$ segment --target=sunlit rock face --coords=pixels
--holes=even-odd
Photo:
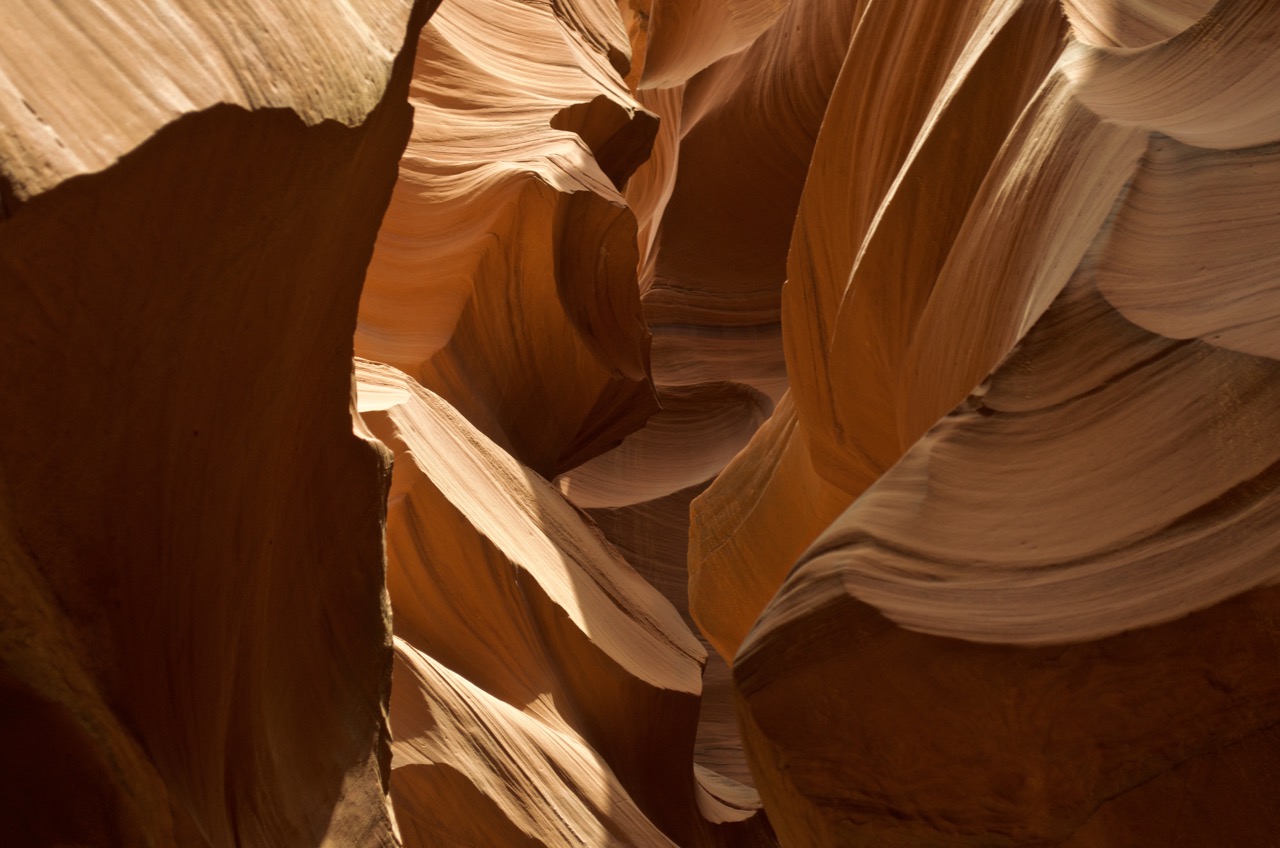
[[[1280,333],[1280,6],[1269,0],[373,0],[247,0],[229,12],[179,0],[81,6],[16,1],[0,34],[0,533],[0,842],[22,846],[924,846],[1264,846],[1280,825]]]
[[[397,660],[391,714],[393,732],[392,793],[406,845],[432,845],[444,833],[466,845],[493,839],[549,845],[771,845],[752,791],[693,765],[705,650],[676,610],[554,486],[500,449],[440,398],[400,371],[360,360],[357,367],[361,414],[396,454],[388,515],[388,584],[394,604]]]
[[[1203,4],[956,3],[952,25],[911,35],[913,52],[948,58],[935,92],[921,85],[922,73],[852,48],[822,129],[792,242],[782,318],[796,428],[808,451],[793,459],[767,427],[725,473],[694,508],[694,553],[710,587],[695,584],[694,615],[710,623],[733,660],[747,753],[772,822],[785,844],[952,845],[1266,844],[1277,808],[1249,787],[1273,779],[1280,700],[1275,619],[1280,561],[1276,332],[1272,299],[1279,98],[1273,86],[1280,9],[1263,2]],[[797,520],[790,548],[767,548],[723,486],[777,455],[771,482],[818,478],[844,494],[848,507],[819,532]],[[725,592],[733,568],[775,577],[762,611]],[[721,540],[745,533],[736,562],[725,562]],[[813,179],[819,168],[850,175],[847,182]],[[845,128],[874,114],[880,131]],[[859,32],[877,32],[874,2]],[[911,95],[894,95],[895,80],[910,80]]]
[[[433,845],[442,837],[462,844],[619,845],[769,845],[777,842],[760,811],[737,739],[725,665],[717,663],[715,710],[700,709],[705,648],[682,615],[688,501],[659,528],[653,521],[614,528],[613,540],[624,547],[640,533],[658,532],[667,544],[652,562],[673,580],[660,591],[578,507],[644,506],[716,475],[773,410],[770,397],[747,383],[720,380],[656,386],[650,367],[651,335],[642,310],[637,216],[622,193],[654,145],[659,120],[628,88],[630,42],[616,7],[587,3],[542,5],[495,1],[487,4],[444,3],[422,32],[411,92],[416,124],[367,277],[356,337],[362,418],[396,454],[387,525],[388,582],[395,623],[397,664],[391,704],[393,801],[406,845]]]
[[[411,125],[407,94],[414,46],[428,3],[246,2],[229,11],[194,2],[6,3],[0,41],[0,464],[0,774],[0,841],[7,845],[395,845],[386,793],[389,738],[386,717],[392,658],[385,591],[382,522],[389,469],[386,455],[352,418],[351,341],[361,284]]]
[[[631,97],[619,73],[625,69],[626,36],[615,9],[586,2],[567,9],[547,4],[487,0],[444,3],[421,33],[410,96],[415,126],[366,280],[356,338],[357,354],[403,370],[465,414],[480,430],[543,476],[554,476],[611,447],[659,408],[649,375],[649,342],[636,289],[636,223],[617,189],[648,153],[658,120]]]
[[[1261,91],[1274,48],[1267,8],[1245,4],[982,2],[929,5],[796,1],[788,5],[621,3],[633,63],[617,69],[631,100],[660,119],[648,159],[618,187],[637,229],[635,288],[650,341],[649,374],[662,410],[594,421],[600,444],[577,466],[539,464],[641,573],[701,629],[707,646],[733,665],[744,748],[726,728],[711,670],[694,760],[759,787],[772,826],[785,844],[1099,844],[1130,838],[1181,777],[1209,782],[1253,749],[1245,741],[1277,718],[1265,589],[1276,576],[1271,469],[1277,457],[1271,315],[1274,94]],[[508,426],[490,403],[480,415],[428,370],[414,374],[500,442]],[[1232,797],[1243,834],[1265,832],[1268,806],[1226,779],[1213,796]],[[504,382],[533,398],[565,391],[509,358]],[[1232,643],[1242,652],[1215,677]],[[515,458],[540,462],[509,439]]]

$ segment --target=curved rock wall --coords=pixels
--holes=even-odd
[[[1280,7],[1270,0],[642,0],[246,1],[215,9],[186,0],[77,4],[15,1],[0,39],[0,726],[0,841],[15,845],[878,846],[1264,846],[1280,827],[1271,787],[1280,776],[1280,290]]]
[[[410,127],[407,99],[413,40],[429,9],[421,2],[245,3],[220,12],[199,3],[153,0],[143,3],[6,3],[0,49],[0,378],[0,685],[4,716],[0,832],[9,845],[395,845],[384,782],[390,754],[386,712],[392,660],[382,549],[388,459],[354,417],[350,344],[362,279]]]
[[[1237,792],[1238,774],[1265,775],[1276,750],[1268,729],[1278,718],[1275,614],[1277,570],[1275,355],[1262,268],[1277,262],[1268,232],[1277,99],[1257,88],[1277,55],[1275,7],[1256,2],[1204,4],[1064,4],[1024,3],[956,4],[962,20],[919,45],[927,56],[955,51],[947,80],[908,123],[909,102],[863,71],[833,97],[812,166],[820,168],[828,140],[851,181],[809,181],[792,245],[783,326],[796,426],[808,449],[802,465],[844,494],[848,507],[819,533],[797,520],[792,546],[756,544],[752,505],[733,511],[727,472],[695,506],[695,616],[715,629],[732,659],[747,752],[770,817],[785,844],[1160,845],[1192,779],[1200,789],[1172,844],[1258,844],[1275,807]],[[889,147],[889,135],[842,134],[838,97],[857,84],[888,100],[870,114],[902,116],[910,151],[855,173],[850,143]],[[775,592],[760,609],[719,590],[743,571],[773,576]],[[735,467],[777,455],[776,439],[757,438]],[[1241,811],[1231,821],[1205,812],[1219,807]]]

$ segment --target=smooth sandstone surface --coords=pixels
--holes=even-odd
[[[20,846],[653,846],[685,848],[871,846],[1262,847],[1280,830],[1280,285],[1280,6],[1270,0],[371,0],[13,2],[0,35],[0,774],[0,842]]]
[[[988,82],[976,100],[948,82],[881,205],[840,206],[838,185],[809,181],[805,191],[822,205],[801,207],[783,302],[791,395],[815,470],[847,495],[849,505],[784,572],[771,549],[721,565],[717,586],[735,582],[729,570],[785,576],[761,613],[705,590],[693,612],[730,636],[751,629],[732,649],[745,746],[766,808],[784,844],[913,845],[1126,845],[1246,842],[1276,821],[1273,803],[1232,789],[1235,774],[1265,775],[1276,754],[1268,729],[1280,718],[1274,688],[1277,428],[1267,282],[1254,269],[1277,261],[1266,233],[1270,170],[1280,135],[1269,121],[1276,97],[1253,88],[1277,50],[1273,5],[1222,2],[1145,19],[1140,4],[1066,4],[1068,30],[1053,26],[1051,4],[970,4],[970,21],[981,20],[952,70],[1026,81],[1000,65],[1022,54],[1038,64],[1054,53],[1028,40],[1051,38],[1061,56],[1011,102]],[[962,195],[954,143],[946,172],[930,178],[927,135],[953,115],[983,108],[1022,102]],[[1156,810],[1178,807],[1191,780],[1220,802],[1197,799],[1195,810],[1231,806],[1234,819],[1183,816],[1176,837]],[[871,227],[855,254],[824,234],[841,210],[852,210]],[[723,507],[708,511],[707,528],[727,526]],[[1250,103],[1228,113],[1223,101],[1239,93]],[[1000,125],[972,111],[967,127]],[[929,202],[902,205],[914,189]],[[875,189],[866,177],[846,185]]]
[[[421,33],[410,95],[415,125],[366,279],[355,343],[358,355],[402,369],[442,396],[527,465],[550,478],[611,447],[659,408],[648,373],[649,335],[640,313],[636,275],[636,222],[617,189],[646,155],[657,120],[632,99],[613,61],[625,64],[626,35],[614,14],[612,29],[590,27],[603,16],[569,15],[563,5],[488,0],[478,3],[445,1]],[[592,3],[569,6],[600,12]]]
[[[723,778],[695,776],[693,752],[705,651],[672,606],[555,487],[501,451],[440,398],[388,366],[357,360],[359,406],[366,422],[396,453],[388,516],[388,576],[397,636],[397,682],[392,701],[393,758],[392,789],[407,845],[432,844],[439,833],[455,832],[465,841],[481,839],[496,806],[509,832],[541,845],[769,845],[755,806],[738,798],[755,796]]]
[[[0,682],[4,721],[0,840],[11,845],[395,845],[384,774],[390,752],[386,717],[391,653],[381,537],[389,460],[352,416],[351,340],[362,279],[411,124],[407,98],[413,39],[430,9],[421,2],[240,3],[229,9],[160,0],[139,4],[6,3],[0,51],[0,391],[5,415],[0,431]]]
[[[377,0],[357,8],[345,0],[244,2],[227,11],[189,0],[147,0],[129,5],[45,3],[16,0],[5,8],[8,50],[0,57],[0,108],[5,128],[0,144],[8,190],[19,200],[31,199],[74,176],[102,171],[174,119],[223,103],[251,110],[287,108],[310,127],[327,120],[353,127],[363,124],[385,96],[394,64],[403,51],[411,5],[403,0]]]
[[[689,613],[691,580],[686,568],[685,557],[690,521],[690,503],[708,487],[705,482],[656,499],[623,507],[598,508],[586,510],[597,526],[636,570],[680,611],[690,629],[698,633],[698,626]],[[702,693],[694,756],[697,766],[746,787],[754,784],[739,738],[728,663],[704,640],[708,656],[702,679]],[[760,804],[755,794],[743,794],[741,804],[753,808]]]
[[[990,300],[1030,295],[1036,281],[1009,271],[1009,286],[976,292],[968,283],[977,250],[998,262],[1040,263],[1045,254],[997,215],[986,217],[990,204],[1019,202],[1033,181],[1086,192],[1067,172],[1027,168],[1001,147],[1022,114],[1019,138],[1035,140],[1034,155],[1050,155],[1057,112],[1040,115],[1026,108],[1043,84],[1042,99],[1061,98],[1062,80],[1044,81],[1065,35],[1065,25],[1051,4],[980,3],[948,5],[945,18],[922,6],[901,12],[890,4],[870,4],[862,9],[818,139],[792,237],[781,315],[794,424],[776,424],[777,437],[759,437],[707,494],[694,517],[689,570],[696,575],[694,614],[728,659],[800,552],[940,415],[956,403],[1014,340],[985,335],[955,313],[966,309],[981,321],[1010,307]],[[934,59],[922,67],[902,65],[902,51],[910,47]],[[927,404],[934,418],[912,422],[906,405]],[[979,364],[951,377],[966,347]],[[936,384],[924,392],[907,383],[916,374]],[[972,240],[959,238],[964,227],[992,230]],[[740,499],[740,479],[747,475],[758,482]],[[1030,238],[1057,238],[1061,231],[1029,231]],[[984,136],[970,132],[974,120],[992,131]],[[1037,268],[1061,276],[1070,265]],[[1089,159],[1090,168],[1107,168],[1107,160]],[[927,324],[949,316],[943,327],[930,329]],[[1121,153],[1138,156],[1136,141]],[[1054,200],[1046,192],[1037,202],[1049,206]],[[935,361],[913,363],[923,353]]]

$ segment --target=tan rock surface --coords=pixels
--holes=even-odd
[[[1274,143],[1280,136],[1280,109],[1273,85],[1280,63],[1275,34],[1277,8],[1265,0],[1219,0],[1210,9],[1203,3],[1179,3],[1185,10],[1165,31],[1169,37],[1135,49],[1118,49],[1080,41],[1072,46],[1069,68],[1081,102],[1098,115],[1113,122],[1142,127],[1202,148],[1228,150]]]
[[[617,192],[640,160],[619,158],[617,149],[648,151],[655,123],[621,85],[626,62],[612,28],[595,26],[604,38],[584,37],[574,22],[593,18],[590,4],[523,5],[497,1],[481,9],[445,4],[423,32],[413,92],[417,123],[366,284],[356,350],[413,375],[397,378],[410,394],[426,389],[457,426],[476,427],[492,440],[481,464],[450,473],[460,481],[496,464],[516,467],[458,515],[461,482],[447,495],[418,493],[389,512],[390,588],[402,642],[398,676],[421,693],[397,695],[391,711],[414,727],[424,714],[448,713],[467,700],[504,728],[491,698],[537,716],[544,726],[515,720],[525,753],[568,744],[592,753],[601,767],[561,773],[519,756],[508,765],[523,788],[502,789],[482,764],[448,748],[442,736],[415,732],[398,747],[413,765],[392,783],[408,839],[424,839],[438,827],[460,839],[534,840],[541,844],[594,844],[589,816],[613,838],[644,844],[663,832],[680,844],[773,844],[753,790],[706,767],[722,767],[747,779],[723,662],[713,672],[714,703],[699,726],[699,684],[661,698],[635,666],[594,668],[599,626],[551,636],[513,626],[501,582],[480,581],[467,561],[519,561],[534,586],[573,545],[545,526],[552,512],[571,525],[579,514],[538,476],[567,471],[559,485],[579,506],[628,507],[645,519],[619,540],[658,539],[674,600],[683,609],[683,563],[688,511],[659,520],[649,508],[711,479],[771,412],[772,400],[749,385],[696,378],[662,386],[657,416],[648,377],[648,334],[639,312],[636,248],[647,238]],[[546,536],[531,552],[462,554],[458,537],[488,538],[510,519],[502,510],[533,498],[518,482],[536,479],[538,510],[526,520],[528,539]],[[532,796],[580,795],[602,779],[622,794],[616,815],[598,804],[548,820],[544,809],[518,815]],[[646,226],[655,226],[664,202],[658,182],[636,178],[629,185],[657,187]],[[572,618],[593,600],[558,594],[554,602]],[[461,822],[497,814],[509,821],[492,833]],[[479,690],[456,686],[426,669],[439,664]],[[585,666],[577,685],[563,682],[565,667]],[[666,129],[658,147],[673,152],[678,139]],[[454,516],[435,530],[423,514]],[[426,774],[425,758],[455,770]],[[487,106],[481,111],[457,93],[463,90]],[[652,750],[655,732],[665,740],[661,757]],[[438,426],[419,446],[444,439]],[[477,628],[489,635],[476,641],[462,635]],[[600,677],[622,680],[597,692]],[[426,797],[453,799],[452,804],[427,804]],[[614,569],[629,567],[613,552]]]
[[[744,645],[735,665],[735,679],[747,704],[745,742],[768,811],[784,845],[1155,845],[1183,809],[1234,811],[1238,817],[1185,818],[1181,844],[1268,844],[1249,839],[1249,834],[1274,833],[1275,809],[1268,793],[1234,792],[1243,783],[1266,779],[1277,756],[1273,728],[1277,701],[1277,675],[1262,673],[1277,663],[1276,589],[1250,593],[1178,621],[1077,645],[1034,648],[981,644],[929,636],[898,627],[842,592],[831,595],[796,627]],[[1182,808],[1191,774],[1208,794]]]
[[[799,559],[740,646],[734,666],[750,759],[766,808],[785,845],[1159,845],[1174,829],[1154,819],[1198,785],[1237,820],[1183,819],[1173,844],[1248,843],[1278,821],[1271,800],[1233,789],[1241,771],[1262,777],[1276,756],[1269,729],[1280,717],[1275,674],[1276,491],[1277,430],[1266,267],[1277,263],[1267,233],[1276,133],[1269,122],[1276,99],[1255,87],[1275,52],[1273,6],[1221,1],[1198,22],[1190,13],[1164,18],[1165,33],[1123,22],[1139,5],[1113,8],[1112,35],[1086,29],[1089,40],[1149,45],[1126,51],[1073,40],[1016,117],[968,196],[959,193],[954,145],[945,175],[909,157],[850,266],[800,209],[787,296],[784,329],[798,427],[808,439],[817,471],[851,496],[852,504]],[[970,80],[1016,56],[987,17],[957,66],[984,40]],[[1002,34],[1053,12],[1044,4],[1005,4]],[[983,108],[959,88],[932,122]],[[746,559],[739,571],[782,573],[770,561]],[[726,619],[732,606],[708,591],[706,608]],[[1111,4],[1067,4],[1073,20]],[[1249,105],[1228,113],[1223,101],[1248,93]],[[951,192],[960,213],[942,214]],[[903,205],[912,190],[930,201]]]
[[[815,468],[788,393],[752,441],[693,504],[688,546],[688,593],[691,612],[703,634],[724,660],[731,661],[748,632],[804,549],[848,506],[850,496],[822,478]]]
[[[431,834],[456,833],[460,839],[502,838],[502,844],[583,845],[766,845],[767,830],[712,779],[696,779],[692,757],[705,652],[677,612],[552,485],[504,453],[438,397],[390,367],[358,361],[361,409],[367,422],[396,452],[388,520],[388,584],[394,604],[398,665],[392,708],[394,747],[392,785],[407,844],[431,844]],[[488,830],[496,807],[511,842]]]
[[[704,382],[688,386],[663,387],[658,396],[663,408],[650,418],[642,429],[627,436],[618,447],[575,468],[558,478],[562,493],[580,507],[620,507],[659,499],[685,488],[709,482],[745,446],[774,407],[767,397],[744,384]],[[679,537],[682,550],[685,533]]]
[[[778,16],[789,4],[789,0],[646,0],[626,0],[624,8],[639,20],[637,28],[643,31],[645,46],[639,86],[643,88],[665,88],[681,84],[717,61],[748,47],[777,20]]]
[[[749,388],[777,403],[787,388],[779,308],[790,234],[825,105],[845,54],[860,3],[796,0],[747,47],[690,75],[667,81],[667,88],[642,88],[636,96],[663,119],[651,159],[637,171],[625,193],[639,220],[640,286],[645,318],[653,334],[652,370],[665,410],[615,451],[564,476],[565,490],[580,505],[605,507],[637,503],[710,479],[745,445],[762,421],[754,405],[741,406],[735,419],[721,396]],[[647,42],[633,31],[633,51],[651,56],[660,34],[650,28]]]
[[[0,391],[5,415],[0,431],[0,683],[4,723],[0,832],[6,845],[393,845],[383,770],[389,757],[386,712],[391,660],[381,542],[387,459],[352,421],[351,342],[360,284],[409,128],[407,35],[422,25],[427,4],[388,0],[363,4],[255,2],[215,11],[200,3],[154,1],[137,4],[7,3],[0,47]]]
[[[1127,47],[1141,47],[1173,37],[1195,24],[1214,4],[1215,0],[1063,0],[1063,9],[1073,28],[1075,36],[1082,42],[1102,46]]]
[[[438,11],[410,0],[76,3],[14,0],[0,35],[0,723],[0,841],[6,845],[301,846],[1036,846],[1269,846],[1280,829],[1280,356],[1280,4],[1267,0],[446,0]]]
[[[996,372],[964,405],[940,422],[821,536],[791,579],[792,587],[828,564],[841,573],[841,587],[911,629],[975,641],[1009,644],[1059,644],[1091,640],[1183,616],[1246,590],[1280,580],[1280,493],[1273,478],[1280,455],[1280,362],[1152,335],[1124,321],[1091,287],[1082,273]],[[785,606],[789,587],[774,600]]]
[[[658,409],[648,375],[649,337],[638,310],[635,221],[616,189],[646,155],[657,121],[631,99],[612,60],[625,64],[626,35],[615,13],[611,32],[583,29],[600,17],[565,9],[599,10],[590,3],[450,2],[444,3],[421,33],[410,100],[415,110],[414,130],[366,280],[355,344],[359,355],[400,368],[447,399],[486,433],[544,476],[554,476],[611,447]]]
[[[1098,287],[1125,318],[1156,333],[1174,339],[1199,338],[1214,345],[1274,360],[1280,359],[1280,300],[1275,296],[1274,246],[1280,239],[1280,162],[1274,145],[1231,152],[1210,151],[1189,147],[1169,138],[1153,138],[1115,225],[1116,237],[1098,273]]]
[[[782,297],[782,320],[795,423],[777,422],[773,437],[760,437],[696,506],[690,553],[694,615],[729,659],[801,551],[939,416],[960,400],[1012,344],[1017,335],[976,332],[971,320],[954,320],[963,309],[981,319],[1036,305],[1016,302],[1036,297],[1037,285],[1061,286],[1074,264],[1040,262],[1053,244],[1026,242],[992,207],[1017,203],[1035,184],[1040,215],[1070,203],[1054,194],[1091,192],[1096,175],[1029,167],[1012,152],[1000,153],[1009,132],[1033,158],[1050,157],[1064,82],[1060,76],[1045,84],[1036,109],[1027,110],[1060,48],[1066,25],[1050,4],[986,3],[948,5],[945,10],[872,3],[863,7],[813,155],[810,178],[799,206]],[[976,291],[968,281],[978,260],[1008,269],[1009,286]],[[903,51],[917,51],[934,59],[921,68],[900,63]],[[1106,158],[1092,157],[1084,166],[1115,182]],[[1045,282],[1019,277],[1017,264],[1037,264]],[[1086,115],[1077,115],[1081,133],[1108,131]],[[1140,137],[1117,153],[1127,163],[1139,155]],[[1056,228],[1030,238],[1062,239],[1066,232]],[[975,120],[990,129],[983,135],[969,131]],[[1094,203],[1099,215],[1111,207],[1108,200]],[[957,349],[978,362],[964,364]]]
[[[661,498],[625,507],[588,509],[588,513],[597,526],[646,580],[663,594],[682,615],[691,630],[699,630],[689,613],[691,583],[686,567],[686,551],[689,534],[691,501],[706,488],[705,482]],[[745,786],[751,786],[753,782],[739,738],[729,667],[720,654],[704,641],[708,656],[703,672],[699,720],[693,758],[697,765]],[[751,794],[742,804],[757,807],[759,798]]]
[[[667,199],[653,237],[653,278],[643,280],[645,317],[654,333],[654,378],[660,385],[722,380],[746,383],[777,399],[786,388],[780,331],[780,291],[785,280],[788,243],[819,125],[848,44],[859,4],[826,0],[796,0],[750,47],[715,64],[682,85],[676,117],[672,102],[654,104],[662,119],[676,122],[680,138]],[[627,197],[643,188],[631,184]]]

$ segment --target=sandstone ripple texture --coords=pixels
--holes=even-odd
[[[534,848],[1275,848],[1280,842],[1280,19],[1276,0],[4,0],[0,17],[0,846]]]

